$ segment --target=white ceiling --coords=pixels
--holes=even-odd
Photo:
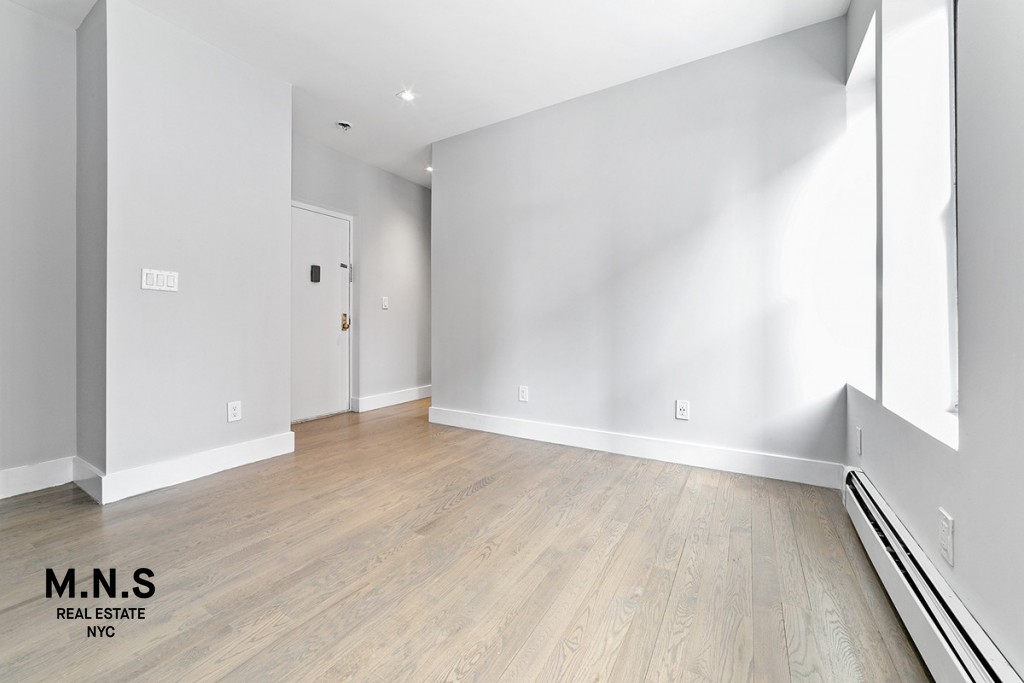
[[[294,124],[297,131],[354,157],[428,187],[429,144],[439,140],[756,41],[845,14],[851,0],[447,0],[131,0],[167,20],[294,85]],[[14,0],[25,6],[77,27],[95,0]],[[407,86],[419,95],[414,102],[404,103],[394,95]],[[352,130],[344,134],[333,125],[339,118],[352,122]]]

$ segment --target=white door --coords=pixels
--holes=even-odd
[[[292,422],[339,413],[350,409],[350,332],[347,328],[350,317],[350,268],[349,251],[351,222],[343,217],[318,212],[315,208],[292,207]]]

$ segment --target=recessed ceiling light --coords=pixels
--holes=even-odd
[[[433,168],[433,167],[428,165],[428,166],[425,167],[425,171],[429,173],[432,173],[434,169]]]
[[[404,101],[409,102],[415,99],[416,97],[415,93],[408,89],[405,89],[395,95]]]

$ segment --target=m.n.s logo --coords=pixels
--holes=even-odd
[[[45,595],[48,599],[55,596],[61,598],[65,597],[76,598],[75,585],[76,573],[74,568],[67,569],[62,579],[58,579],[57,575],[52,568],[46,568],[46,580]],[[118,597],[117,584],[117,571],[114,567],[106,570],[95,567],[92,571],[92,590],[91,597],[98,598],[105,596],[111,598]],[[139,568],[134,571],[133,576],[134,585],[130,592],[124,589],[120,593],[120,598],[128,598],[133,595],[141,599],[147,599],[153,596],[155,592],[155,585],[151,580],[156,574],[149,568]],[[83,590],[77,595],[83,598],[90,598],[90,592]]]

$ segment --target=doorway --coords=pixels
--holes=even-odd
[[[310,205],[295,202],[292,206],[292,267],[291,284],[292,319],[291,352],[292,361],[291,420],[297,422],[349,411],[350,407],[352,265],[350,259],[352,217]]]

